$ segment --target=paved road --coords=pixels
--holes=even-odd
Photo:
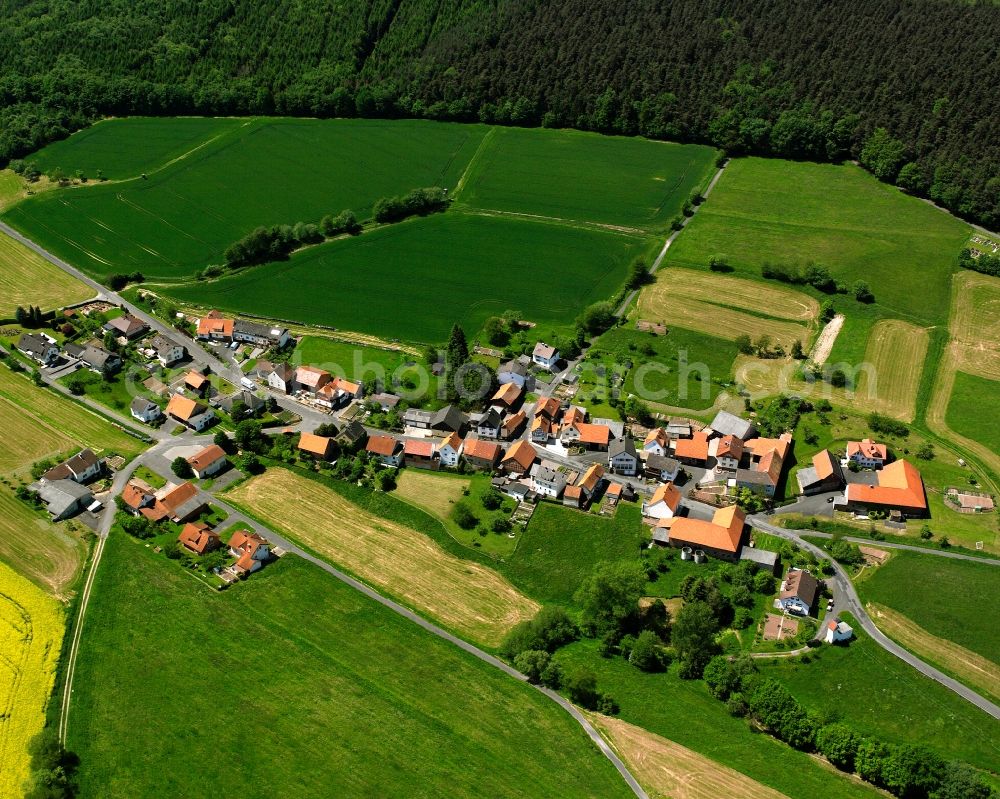
[[[835,571],[833,576],[826,578],[826,583],[833,590],[835,601],[835,610],[846,610],[853,614],[864,631],[884,649],[905,662],[922,674],[938,682],[996,719],[1000,719],[1000,707],[967,687],[931,666],[884,635],[869,617],[848,575],[836,561],[831,561]],[[772,525],[762,515],[748,516],[748,521],[755,529],[790,540],[822,559],[828,559],[828,555],[819,547],[803,539],[794,531]]]
[[[926,547],[905,544],[882,540],[877,541],[870,538],[849,536],[842,536],[843,540],[876,548],[882,548],[895,549],[916,552],[922,554],[986,564],[993,566],[1000,566],[1000,559],[971,555]],[[832,534],[809,529],[794,530],[797,535],[808,535],[815,538],[830,539],[835,536]]]

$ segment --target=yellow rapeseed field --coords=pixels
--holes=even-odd
[[[0,796],[12,799],[22,796],[29,776],[27,744],[43,728],[46,706],[52,691],[64,630],[64,614],[62,606],[39,588],[0,562],[0,765]]]

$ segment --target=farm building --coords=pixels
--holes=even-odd
[[[523,429],[526,423],[527,417],[523,409],[505,418],[502,423],[500,431],[501,437],[505,440],[511,440],[517,437]]]
[[[740,561],[747,561],[756,564],[758,571],[763,571],[775,575],[779,566],[780,558],[776,552],[760,549],[750,546],[746,546],[741,550]]]
[[[377,458],[383,466],[398,467],[402,461],[403,449],[401,442],[392,436],[380,435],[374,435],[369,438],[366,447],[366,451]]]
[[[680,548],[685,547],[702,550],[707,554],[723,560],[736,561],[741,550],[746,518],[744,510],[734,505],[718,509],[710,521],[685,517],[679,517],[666,520],[670,524],[666,542],[671,546]]]
[[[792,437],[790,433],[784,433],[778,438],[756,438],[746,442],[745,446],[750,454],[749,468],[740,468],[736,470],[736,484],[738,488],[746,488],[769,497],[773,496],[780,481],[792,446]]]
[[[221,539],[218,533],[208,525],[200,522],[186,524],[178,536],[178,542],[192,553],[199,555],[218,549],[221,545]]]
[[[328,460],[331,456],[334,450],[334,440],[328,437],[316,435],[314,433],[302,432],[297,447],[299,451],[323,460]]]
[[[638,473],[639,460],[634,441],[630,438],[619,438],[610,442],[608,449],[608,464],[611,472],[627,476],[634,476]]]
[[[847,485],[844,497],[847,509],[854,512],[866,513],[873,511],[896,513],[904,517],[921,517],[927,515],[927,501],[921,475],[913,465],[903,459],[887,465],[879,471],[876,485],[853,483]]]
[[[436,448],[433,442],[427,440],[407,439],[404,444],[403,452],[405,466],[436,470],[441,466],[436,454]]]
[[[839,460],[828,450],[823,449],[812,457],[812,466],[804,467],[797,472],[796,476],[801,495],[810,495],[838,490],[844,487],[845,483],[843,472]]]
[[[847,445],[847,458],[852,461],[862,468],[881,469],[885,464],[888,458],[888,451],[885,445],[866,438],[860,441],[849,441]]]
[[[650,453],[646,459],[644,467],[645,477],[661,482],[676,481],[680,471],[680,463],[676,459],[654,453]]]
[[[85,483],[100,475],[103,469],[103,462],[91,449],[86,448],[44,473],[40,478],[44,481],[55,481],[67,479],[79,483]]]
[[[725,410],[718,412],[710,425],[711,431],[718,436],[733,436],[743,441],[747,441],[757,435],[756,429],[752,422],[743,419]]]
[[[166,415],[197,431],[205,430],[215,419],[214,412],[206,406],[180,394],[174,394],[170,399],[166,408]]]
[[[642,506],[642,513],[644,517],[661,520],[674,517],[681,506],[682,494],[671,481],[657,487],[649,501]]]
[[[709,446],[708,434],[703,431],[695,433],[690,439],[679,439],[674,442],[674,456],[676,460],[685,465],[698,466],[703,467],[707,465]]]
[[[778,597],[775,601],[775,607],[794,614],[805,616],[809,614],[819,591],[819,583],[811,573],[802,569],[790,568],[781,585]]]
[[[294,391],[301,391],[315,395],[328,383],[332,380],[331,374],[325,370],[310,366],[299,366],[295,371],[292,381],[292,387]]]
[[[468,464],[474,468],[489,471],[495,469],[502,455],[502,450],[499,444],[492,442],[474,438],[470,438],[465,441],[463,456]]]
[[[204,396],[205,392],[210,386],[209,380],[204,374],[195,370],[190,370],[185,375],[183,381],[186,388],[196,393],[200,396]]]
[[[531,444],[525,441],[518,441],[508,450],[501,460],[500,468],[508,474],[528,474],[531,467],[537,459],[537,452]]]
[[[394,394],[384,392],[375,394],[370,397],[370,401],[378,405],[379,409],[383,412],[387,412],[392,410],[397,407],[401,399],[400,397]]]
[[[93,501],[93,495],[90,489],[70,479],[58,479],[50,481],[45,479],[33,484],[28,488],[37,494],[46,507],[47,512],[52,516],[53,521],[59,521],[70,517],[80,512],[89,506]]]
[[[607,451],[611,440],[611,430],[607,426],[592,423],[576,422],[572,424],[563,424],[560,435],[560,439],[563,444],[575,444],[589,450]]]
[[[228,412],[235,422],[245,418],[256,416],[266,408],[266,400],[248,390],[241,390],[217,399],[217,406]]]
[[[125,314],[107,322],[104,326],[104,330],[111,332],[118,336],[131,340],[136,338],[146,333],[149,329],[148,325],[140,319],[129,314]]]
[[[211,444],[187,459],[197,479],[205,479],[219,473],[228,463],[225,452],[219,445]]]

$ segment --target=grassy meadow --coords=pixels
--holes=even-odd
[[[498,127],[491,131],[474,157],[456,197],[462,204],[510,213],[547,216],[560,219],[642,229],[663,229],[669,220],[680,213],[683,203],[706,183],[714,170],[715,151],[708,147],[651,141],[633,137],[609,137],[568,130],[543,130]]]
[[[968,237],[968,225],[875,179],[857,167],[755,158],[731,160],[710,198],[668,253],[667,264],[705,269],[711,256],[721,255],[739,274],[759,279],[763,262],[804,266],[811,261],[827,267],[836,279],[850,286],[856,279],[869,282],[881,315],[896,316],[919,325],[940,324],[947,318],[951,274],[956,270],[955,259]],[[857,303],[849,296],[838,299],[850,314]]]
[[[947,409],[946,420],[949,427],[959,434],[980,442],[1000,454],[1000,424],[996,424],[996,415],[1000,406],[1000,381],[990,379],[961,371],[957,371]],[[993,424],[988,421],[992,416]]]
[[[294,254],[288,261],[270,264],[203,284],[194,283],[169,289],[168,293],[185,302],[402,339],[428,342],[445,340],[453,323],[458,322],[468,331],[478,330],[487,317],[513,308],[522,311],[523,318],[543,324],[570,324],[585,305],[609,297],[622,286],[629,263],[643,251],[644,241],[634,236],[533,221],[447,212],[443,214],[383,227],[356,237],[332,241]]]
[[[219,595],[206,590],[132,540],[112,534],[96,579],[78,664],[68,747],[81,755],[80,797],[204,796],[225,785],[226,792],[248,797],[291,795],[299,797],[436,796],[495,796],[626,797],[628,788],[569,716],[535,691],[467,655],[292,556],[270,566],[245,583]],[[192,745],[205,753],[192,768]],[[140,717],[156,723],[135,724]]]
[[[12,798],[22,796],[30,773],[28,747],[30,741],[44,727],[47,707],[53,686],[65,626],[64,609],[58,602],[0,562],[0,687],[0,789],[0,795]]]
[[[96,292],[7,235],[0,234],[0,317],[13,317],[17,306],[37,305],[46,311],[85,300],[94,296]]]

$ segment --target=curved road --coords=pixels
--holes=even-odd
[[[850,611],[868,635],[883,648],[921,673],[954,692],[994,718],[1000,720],[1000,707],[967,687],[928,664],[884,635],[870,618],[845,570],[835,561],[831,560],[835,573],[825,581],[833,587],[837,609]],[[792,541],[821,559],[828,560],[828,553],[789,530],[772,525],[759,515],[748,516],[748,523],[753,527],[762,531]]]

